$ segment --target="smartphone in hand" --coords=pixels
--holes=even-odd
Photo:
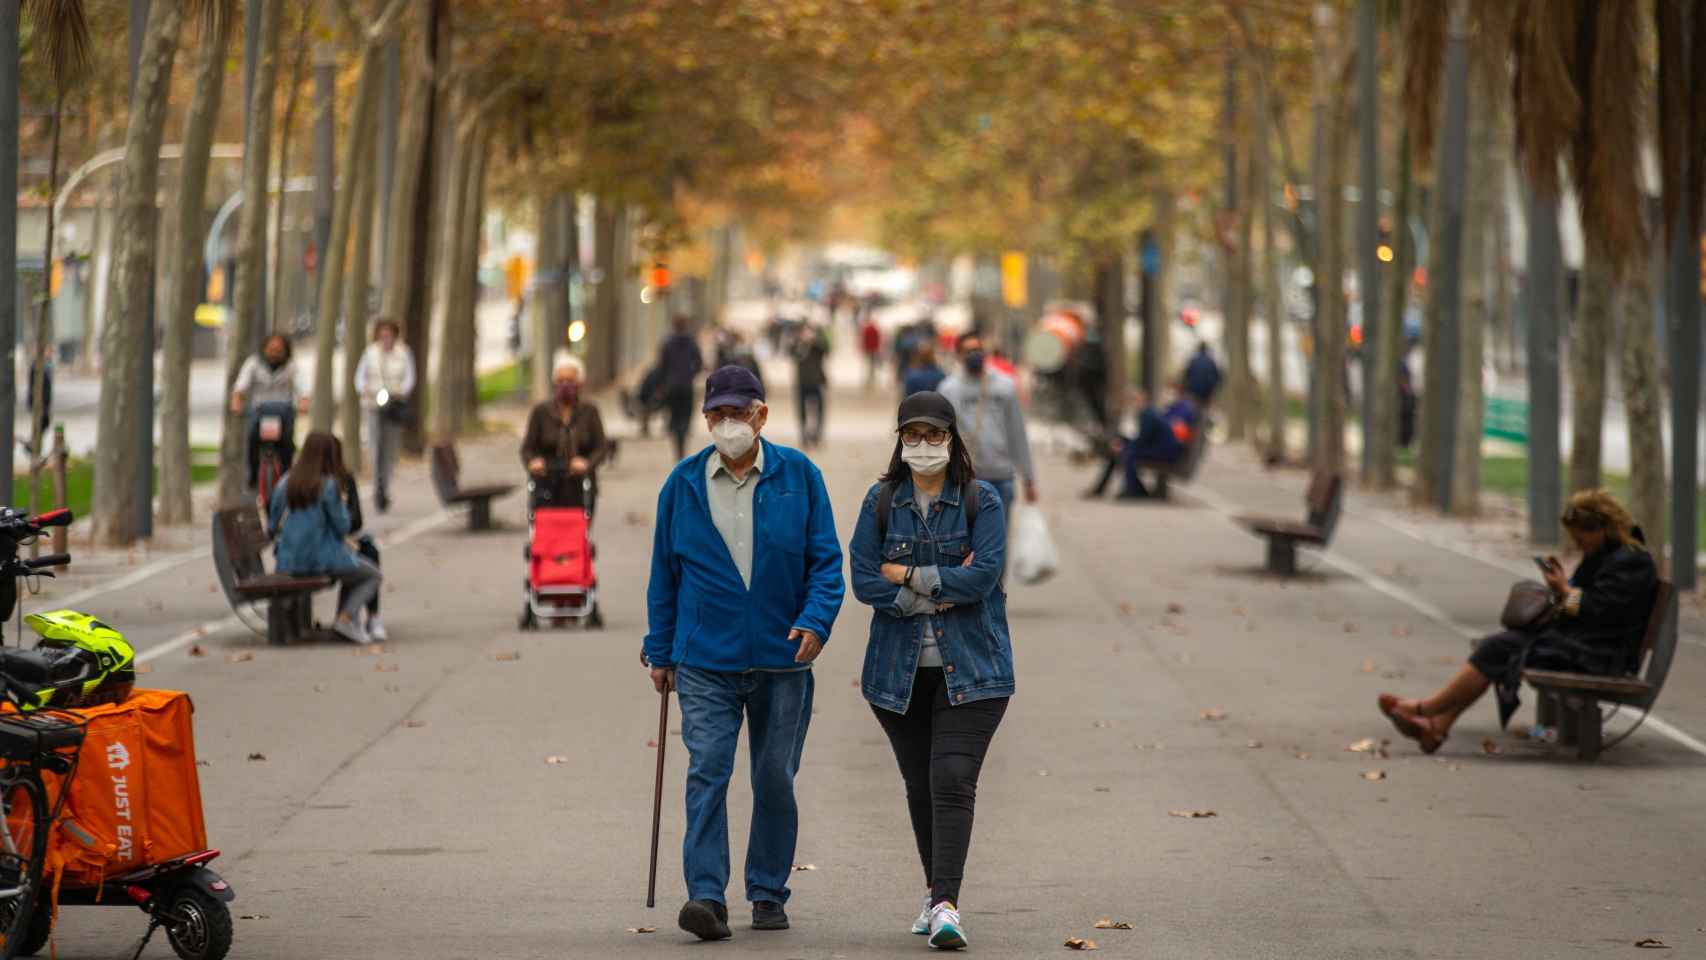
[[[1544,575],[1552,573],[1554,568],[1554,562],[1551,558],[1538,555],[1534,555],[1533,559],[1536,564]]]

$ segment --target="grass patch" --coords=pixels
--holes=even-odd
[[[497,400],[513,398],[526,388],[526,376],[521,362],[513,362],[505,366],[480,375],[477,380],[477,400],[482,406]]]
[[[90,514],[92,503],[94,466],[92,461],[80,458],[72,458],[68,461],[66,484],[68,506],[78,518]],[[191,485],[208,483],[216,479],[218,448],[211,446],[192,446]],[[52,509],[53,504],[53,478],[51,472],[43,469],[38,490],[38,510]],[[28,504],[29,479],[27,472],[15,475],[13,507],[24,509]],[[156,472],[155,491],[158,492],[158,473]]]

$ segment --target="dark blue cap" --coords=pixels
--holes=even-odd
[[[716,370],[707,378],[702,412],[708,412],[717,407],[728,406],[743,408],[749,407],[753,401],[765,401],[765,395],[762,383],[753,372],[743,366],[729,365]]]

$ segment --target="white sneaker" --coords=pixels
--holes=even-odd
[[[380,617],[375,614],[368,617],[366,621],[366,632],[373,642],[385,642],[388,638],[388,633]]]
[[[365,645],[373,643],[372,638],[352,619],[345,621],[338,621],[334,623],[334,631],[343,638],[357,644]]]
[[[961,918],[954,904],[947,902],[936,904],[930,911],[928,946],[938,949],[961,949],[968,945],[967,939],[961,925]]]
[[[927,893],[924,897],[921,912],[911,927],[911,933],[917,935],[926,935],[930,934],[931,895]]]

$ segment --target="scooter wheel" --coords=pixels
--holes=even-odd
[[[170,943],[177,956],[185,960],[224,960],[232,946],[233,934],[232,920],[228,906],[200,889],[190,886],[181,886],[170,894],[166,927]]]

